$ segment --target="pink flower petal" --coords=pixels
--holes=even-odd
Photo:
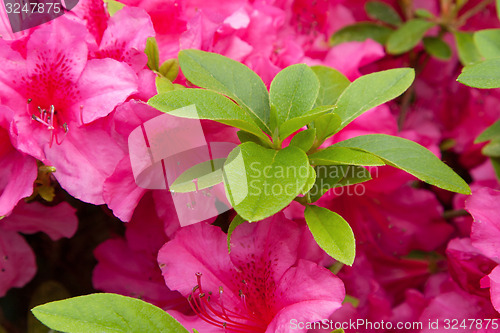
[[[36,270],[35,256],[32,250],[23,237],[16,232],[2,229],[0,220],[0,297],[3,297],[10,288],[15,287],[22,287],[34,277]]]
[[[28,234],[39,232],[44,232],[54,241],[63,237],[70,238],[75,234],[78,226],[78,220],[76,214],[76,210],[66,202],[62,202],[56,206],[46,206],[37,202],[30,203],[20,202],[9,217],[5,218],[1,223],[2,227],[6,230],[16,231]]]

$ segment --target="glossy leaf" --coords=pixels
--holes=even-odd
[[[332,68],[324,66],[313,66],[311,68],[316,75],[320,82],[320,86],[318,96],[315,103],[315,107],[327,105],[334,105],[340,95],[351,82],[340,72]]]
[[[170,59],[166,61],[159,67],[159,72],[166,78],[173,82],[177,78],[179,71],[179,63],[177,59]]]
[[[318,95],[320,83],[314,72],[306,64],[297,64],[285,68],[276,75],[271,84],[269,92],[271,104],[276,107],[277,115],[277,126],[281,125],[286,121],[295,118],[300,117],[312,109]]]
[[[178,57],[182,71],[186,78],[192,83],[200,87],[217,91],[229,97],[238,103],[252,118],[261,129],[270,135],[269,120],[270,108],[268,91],[262,80],[257,74],[241,63],[220,55],[203,51],[190,49],[180,51]]]
[[[462,71],[457,80],[461,83],[468,86],[478,88],[486,89],[499,88],[500,86],[500,58],[493,58],[495,59],[490,59],[464,67]]]
[[[331,42],[333,46],[346,42],[357,41],[361,42],[366,40],[371,39],[381,44],[385,44],[393,31],[393,30],[385,26],[369,22],[362,22],[347,26],[339,30],[333,34],[331,38]]]
[[[316,178],[315,183],[310,190],[310,197],[312,203],[318,200],[329,190],[333,188],[358,184],[372,179],[369,171],[363,167],[350,165],[332,165],[328,166],[315,166]]]
[[[252,222],[264,219],[278,212],[289,204],[302,190],[308,178],[309,172],[309,166],[307,155],[299,148],[290,146],[281,150],[267,149],[252,142],[247,142],[235,148],[229,155],[224,167],[224,182],[227,196],[231,204],[242,218]]]
[[[238,226],[246,222],[241,216],[237,215],[236,215],[231,222],[228,229],[227,238],[228,252],[231,252],[231,238],[232,234],[236,228]]]
[[[306,207],[304,214],[307,224],[315,240],[322,249],[333,258],[346,264],[352,266],[355,256],[355,240],[353,232],[348,223],[339,215],[325,208],[312,205]]]
[[[307,152],[312,146],[316,136],[316,129],[312,128],[297,133],[292,139],[290,143],[291,146],[293,146],[297,147],[301,149],[305,152]]]
[[[421,19],[413,19],[406,22],[397,30],[389,37],[386,44],[387,52],[391,54],[401,54],[411,50],[420,42],[427,31],[431,28],[435,26],[435,24]]]
[[[409,68],[398,68],[374,73],[363,76],[351,83],[344,91],[338,99],[335,112],[342,120],[339,130],[343,128],[353,120],[365,112],[402,94],[412,83],[415,77],[414,70]]]
[[[431,152],[422,146],[412,141],[398,137],[381,134],[372,134],[352,138],[333,145],[333,147],[344,147],[362,150],[377,156],[389,165],[399,168],[432,185],[454,192],[466,194],[470,194],[470,189],[466,182]]]
[[[260,138],[248,132],[241,130],[236,133],[241,143],[249,142],[253,142],[260,145],[264,146],[268,146],[268,144],[267,142],[263,142]]]
[[[32,312],[37,318],[51,329],[69,333],[78,333],[97,332],[110,333],[125,332],[129,333],[152,332],[179,333],[189,332],[165,311],[153,305],[138,299],[115,294],[100,293],[77,297],[49,303],[35,307]]]
[[[206,119],[213,120],[228,125],[239,128],[255,135],[265,140],[268,140],[267,136],[263,133],[248,114],[237,105],[227,98],[220,94],[209,90],[195,88],[191,89],[176,90],[152,97],[148,102],[149,105],[163,112],[167,112],[172,115],[186,118],[199,119]]]
[[[500,29],[486,29],[475,32],[473,38],[479,52],[483,57],[487,59],[500,57]]]
[[[368,15],[369,16],[374,19],[396,26],[400,25],[402,22],[401,18],[394,8],[387,4],[383,2],[379,1],[370,1],[365,4],[365,9]]]
[[[457,46],[458,55],[461,63],[465,66],[470,64],[475,63],[481,60],[481,57],[474,42],[473,37],[471,33],[456,31],[454,35]]]
[[[296,131],[310,123],[320,116],[325,114],[329,112],[335,108],[331,104],[326,106],[320,106],[313,109],[303,114],[302,116],[291,119],[285,122],[280,126],[279,131],[279,136],[283,139],[289,136]]]
[[[451,49],[447,43],[440,38],[436,37],[424,37],[423,40],[424,47],[427,52],[431,55],[439,59],[447,60],[451,57],[452,53]]]
[[[373,154],[358,150],[348,148],[338,147],[333,146],[322,150],[309,156],[311,165],[347,165],[370,166],[381,166],[386,164],[379,158]]]
[[[500,139],[496,139],[498,140],[493,140],[482,148],[482,151],[483,155],[491,157],[500,158]]]
[[[218,184],[223,181],[222,168],[226,159],[222,158],[202,162],[186,170],[170,185],[170,190],[177,193],[195,192]]]
[[[479,143],[489,141],[495,139],[500,139],[500,119],[490,126],[479,135],[474,142],[475,143]]]

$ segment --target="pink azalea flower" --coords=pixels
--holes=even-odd
[[[246,223],[235,229],[231,241],[231,251],[228,255],[226,235],[217,227],[201,223],[180,229],[174,239],[164,245],[157,256],[167,285],[173,290],[177,290],[187,297],[194,311],[206,323],[204,332],[221,332],[224,328],[228,332],[291,332],[290,319],[301,321],[316,321],[327,317],[339,307],[344,297],[344,290],[342,282],[327,270],[310,261],[297,258],[297,248],[299,244],[299,229],[295,223],[284,218],[282,214],[278,214],[271,218],[254,224]],[[201,327],[194,323],[193,327]]]
[[[163,221],[155,214],[155,205],[151,193],[143,197],[130,222],[126,224],[126,233],[125,238],[116,237],[103,242],[95,249],[94,253],[98,263],[93,272],[93,284],[95,288],[107,292],[111,292],[140,298],[163,308],[181,310],[189,308],[185,298],[177,292],[172,292],[166,287],[156,260],[158,251],[168,239]]]
[[[12,110],[4,106],[0,106],[0,196],[0,216],[8,215],[16,205],[20,199],[30,196],[33,191],[33,183],[37,176],[37,167],[35,159],[25,154],[14,149],[11,143],[8,132],[9,124],[12,117]]]
[[[28,40],[26,57],[5,45],[1,46],[0,57],[5,64],[0,74],[0,85],[7,88],[0,93],[1,102],[11,107],[14,111],[11,133],[16,148],[56,168],[55,176],[64,189],[76,198],[96,204],[102,204],[102,186],[105,178],[123,156],[112,140],[103,122],[97,121],[107,115],[137,89],[137,76],[128,65],[112,59],[98,59],[88,60],[88,33],[83,24],[62,17],[47,24],[33,32]]]
[[[67,203],[63,202],[56,206],[49,207],[36,202],[29,204],[22,202],[16,206],[11,215],[0,221],[0,297],[4,296],[9,289],[15,287],[22,287],[32,279],[36,272],[36,267],[35,254],[24,238],[18,232],[29,234],[42,231],[49,235],[52,240],[57,240],[63,237],[72,237],[76,231],[78,222],[75,212],[76,210]]]

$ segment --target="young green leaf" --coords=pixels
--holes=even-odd
[[[242,218],[252,222],[264,219],[278,212],[289,204],[300,192],[304,186],[309,176],[309,166],[307,155],[299,148],[290,146],[281,150],[267,149],[252,142],[247,142],[235,148],[229,155],[225,164],[223,172],[226,194],[231,204]]]
[[[192,88],[190,89],[176,90],[154,96],[148,102],[149,105],[163,112],[167,112],[172,115],[187,118],[212,120],[244,130],[257,136],[265,141],[269,141],[268,137],[264,134],[249,115],[237,105],[227,98],[220,94],[209,90]]]
[[[306,182],[304,186],[300,192],[300,194],[304,195],[311,190],[311,189],[314,185],[316,180],[316,173],[314,167],[310,166],[309,167],[309,174]]]
[[[200,87],[217,91],[229,97],[237,102],[251,116],[261,129],[270,135],[269,120],[270,108],[268,91],[262,80],[257,74],[241,63],[220,55],[197,50],[191,49],[180,51],[178,56],[182,71],[186,78],[194,84]]]
[[[478,31],[474,34],[473,38],[478,50],[483,57],[487,59],[500,57],[500,29],[487,29]]]
[[[427,31],[431,28],[435,26],[435,24],[431,22],[426,21],[422,19],[413,19],[406,22],[388,38],[386,45],[387,52],[391,54],[401,54],[411,50],[420,42]]]
[[[466,182],[431,152],[420,145],[412,141],[398,137],[381,134],[373,134],[355,137],[338,143],[332,147],[344,147],[362,150],[377,156],[386,162],[386,164],[399,168],[432,185],[454,192],[466,194],[471,194],[470,189]]]
[[[386,164],[379,158],[373,154],[358,150],[348,148],[338,147],[333,146],[313,154],[309,155],[311,165],[347,165],[370,166],[381,166]]]
[[[452,53],[451,49],[447,43],[440,38],[436,37],[424,37],[423,40],[424,47],[427,53],[439,59],[447,60],[451,57]]]
[[[230,254],[231,250],[231,238],[232,234],[236,228],[238,226],[246,222],[241,216],[237,215],[236,215],[231,222],[228,229],[227,238],[228,251]]]
[[[177,59],[170,59],[166,61],[159,67],[159,71],[162,75],[168,79],[173,82],[177,78],[179,71],[179,63]]]
[[[301,116],[291,119],[283,123],[279,128],[279,135],[281,139],[284,139],[296,131],[310,123],[314,120],[320,116],[325,114],[329,112],[336,107],[332,105],[327,105],[325,106],[320,106],[313,109],[305,113]]]
[[[481,60],[481,56],[478,51],[473,39],[473,35],[471,33],[456,31],[454,35],[457,46],[458,54],[460,61],[464,66],[472,64],[477,62]]]
[[[321,116],[315,119],[313,124],[316,131],[316,136],[318,141],[321,142],[332,135],[336,133],[342,122],[341,118],[335,113],[330,113]]]
[[[479,135],[474,142],[475,143],[479,143],[489,141],[495,139],[500,139],[500,119],[490,126]]]
[[[213,186],[222,182],[223,181],[222,172],[222,168],[225,162],[226,158],[221,158],[203,162],[196,165],[183,172],[170,186],[170,190],[177,193],[182,193],[198,191]]]
[[[166,78],[161,76],[157,76],[155,80],[157,92],[158,94],[163,93],[164,93],[175,90],[175,86],[174,85],[171,81]]]
[[[500,158],[500,139],[498,140],[493,140],[482,148],[482,154],[489,157]]]
[[[153,305],[138,299],[115,294],[102,293],[76,297],[49,303],[35,307],[32,312],[38,319],[51,329],[68,333],[83,333],[92,332],[115,333],[119,332],[130,333],[155,332],[176,333],[189,333],[186,329],[165,311]]]
[[[316,129],[312,128],[297,133],[292,139],[290,143],[291,146],[295,146],[301,149],[305,152],[306,152],[312,147],[314,140],[316,136]]]
[[[387,4],[383,2],[377,1],[370,1],[365,4],[365,9],[368,15],[373,19],[378,20],[391,25],[395,26],[399,26],[402,22],[401,18],[394,8]]]
[[[275,106],[277,111],[277,126],[281,125],[287,120],[299,117],[308,111],[312,109],[318,95],[320,84],[317,77],[310,67],[304,64],[297,64],[285,68],[276,75],[271,84],[269,92],[271,104]]]
[[[340,95],[350,83],[350,82],[343,74],[336,70],[332,68],[324,66],[312,66],[311,68],[316,75],[320,82],[320,86],[318,96],[315,103],[315,107],[327,105],[334,105]]]
[[[435,16],[429,11],[425,9],[420,8],[415,10],[415,16],[419,18],[430,19],[434,18]]]
[[[314,202],[318,200],[329,190],[333,188],[358,184],[372,179],[369,171],[363,167],[350,165],[332,165],[328,166],[316,166],[315,168],[316,178],[315,183],[309,192],[311,202]]]
[[[351,83],[338,98],[337,105],[335,112],[342,120],[339,130],[343,128],[361,114],[402,94],[413,82],[415,75],[414,70],[410,68],[399,68],[374,73],[363,76]]]
[[[332,45],[334,46],[345,42],[358,41],[362,42],[368,39],[371,39],[383,45],[386,43],[393,30],[385,26],[380,25],[375,23],[367,22],[361,22],[351,25],[347,26],[339,30],[332,35],[331,40]]]
[[[148,36],[146,45],[145,52],[148,58],[147,64],[148,68],[154,71],[159,71],[159,51],[157,43],[155,38],[153,37],[149,37]]]
[[[333,258],[350,266],[353,264],[355,256],[355,240],[353,232],[348,223],[339,215],[325,208],[312,205],[306,207],[304,215],[308,226],[315,240],[322,249]]]
[[[493,58],[495,59],[490,59],[464,67],[462,71],[457,80],[458,81],[463,84],[472,87],[485,89],[500,88],[500,58]]]

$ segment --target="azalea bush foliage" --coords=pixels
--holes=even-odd
[[[500,58],[500,4],[490,0],[348,1],[339,0],[231,1],[80,0],[76,6],[48,22],[18,32],[9,26],[8,6],[0,7],[0,163],[0,332],[343,332],[390,332],[401,331],[416,332],[447,331],[452,327],[463,332],[497,332],[500,324]],[[137,158],[135,133],[146,133],[161,120],[154,133],[175,133],[177,150],[198,148],[193,123],[201,128],[207,148],[226,143],[224,154],[212,149],[202,161],[158,159],[155,177],[137,171],[137,164],[146,165],[167,142],[144,141],[145,156]],[[204,219],[185,222],[195,212],[203,212]]]

